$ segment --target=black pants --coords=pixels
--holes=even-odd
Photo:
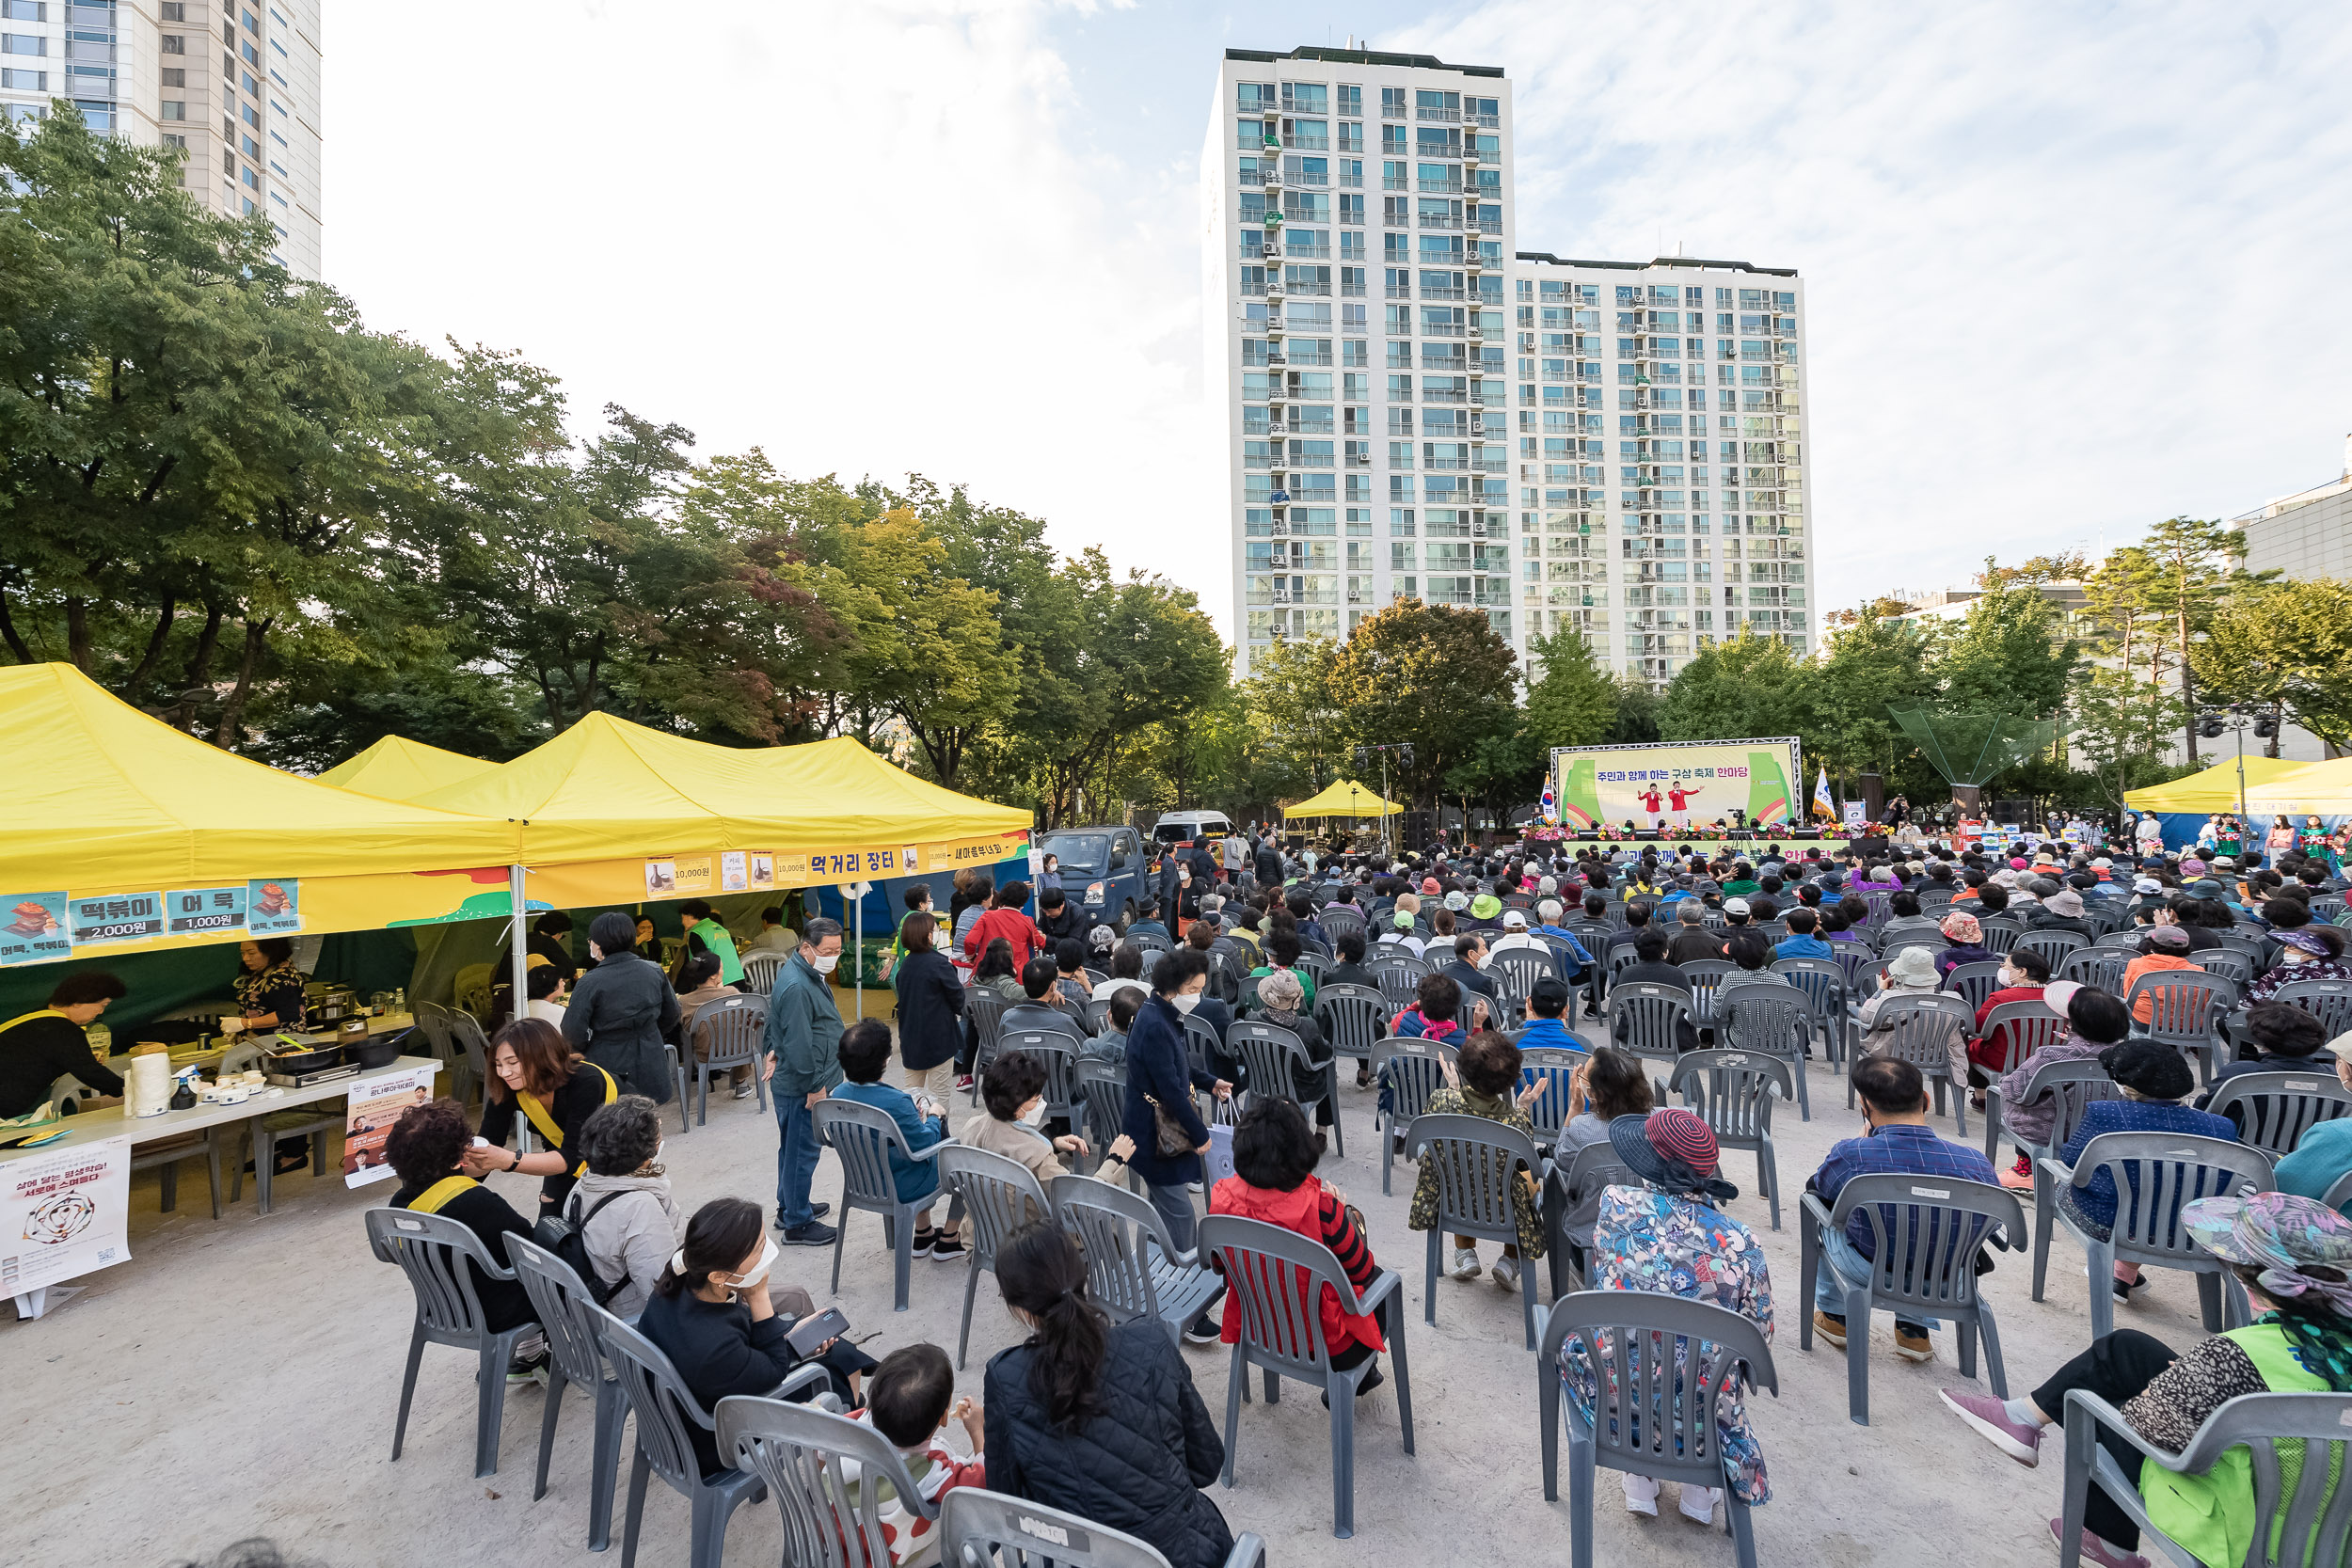
[[[2137,1330],[2122,1329],[2106,1335],[2063,1366],[2031,1394],[2033,1402],[2042,1412],[2062,1421],[2067,1392],[2077,1389],[2090,1392],[2119,1407],[2141,1391],[2176,1359],[2176,1354],[2161,1341]],[[2089,1490],[2084,1527],[2121,1548],[2135,1549],[2139,1540],[2137,1527],[2095,1481]],[[2120,1436],[2102,1427],[2098,1440],[2136,1481],[2143,1455]]]
[[[1377,1354],[1371,1347],[1352,1341],[1345,1350],[1332,1355],[1332,1366],[1342,1370],[1351,1370]],[[1372,1315],[1380,1325],[1384,1340],[1393,1331],[1391,1309],[1395,1304],[1398,1298],[1392,1294],[1374,1308]]]

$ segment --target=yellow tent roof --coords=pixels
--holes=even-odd
[[[319,775],[317,782],[389,800],[412,800],[422,795],[468,780],[498,765],[389,734],[354,756]]]
[[[2249,759],[2248,808],[2250,812],[2335,815],[2352,813],[2352,757],[2290,766],[2286,770],[2270,775],[2258,786],[2253,783],[2252,759]]]
[[[2127,792],[2123,800],[2132,810],[2165,813],[2235,813],[2241,800],[2237,758],[2233,758],[2181,779]],[[2244,780],[2249,797],[2255,788],[2280,774],[2311,766],[2257,756],[2244,758]]]
[[[1301,818],[1334,816],[1384,816],[1400,813],[1404,808],[1382,799],[1377,793],[1353,781],[1340,779],[1309,800],[1285,809],[1285,817]]]
[[[53,663],[0,668],[0,749],[14,759],[5,816],[0,816],[0,887],[15,892],[171,889],[274,878],[437,870],[506,863],[515,860],[516,833],[509,824],[377,799],[300,778],[219,750],[124,705],[71,666]]]
[[[846,737],[795,747],[734,749],[675,736],[597,712],[521,757],[419,798],[421,804],[521,823],[525,862],[544,865],[681,850],[814,850],[858,843],[932,840],[1026,831],[1030,814],[965,797],[915,778]]]

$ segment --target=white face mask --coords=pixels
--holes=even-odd
[[[1023,1125],[1034,1128],[1041,1125],[1045,1117],[1045,1102],[1041,1096],[1030,1102],[1017,1119]]]
[[[1200,999],[1200,993],[1195,992],[1176,995],[1171,1000],[1173,1006],[1182,1014],[1189,1014],[1195,1010]]]
[[[820,974],[828,975],[834,972],[839,961],[839,954],[817,956],[810,960],[813,968]]]

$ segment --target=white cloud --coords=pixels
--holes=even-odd
[[[1491,4],[1449,24],[1377,39],[1377,46],[1506,68],[1515,84],[1519,245],[1566,255],[1624,261],[1670,252],[1799,268],[1807,283],[1811,463],[1824,600],[1833,607],[1896,586],[1958,585],[1982,558],[2116,543],[2170,515],[2228,515],[2334,473],[2352,418],[2344,259],[2352,250],[2352,132],[2341,106],[2352,29],[2339,8],[2293,8],[2267,21],[2241,8],[1978,6],[1565,7]]]
[[[1042,36],[1049,7],[1009,3],[774,6],[719,0],[684,10],[558,4],[426,5],[340,8],[328,19],[327,272],[381,326],[515,347],[564,375],[583,426],[608,400],[696,430],[705,454],[760,445],[788,472],[899,480],[909,468],[1046,517],[1065,551],[1102,543],[1114,558],[1215,588],[1223,574],[1188,565],[1175,459],[1154,450],[1200,426],[1193,131],[1161,168],[1137,172],[1085,149],[1063,62]]]

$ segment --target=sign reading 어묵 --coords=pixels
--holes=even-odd
[[[249,891],[247,883],[231,886],[171,890],[165,895],[167,928],[170,935],[228,934],[245,930]]]

